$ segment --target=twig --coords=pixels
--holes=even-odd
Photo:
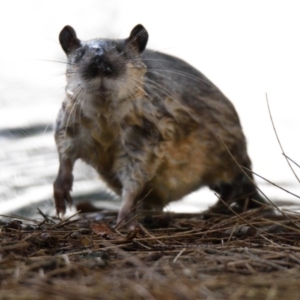
[[[234,231],[235,231],[238,224],[236,223],[232,229],[227,230],[227,233],[230,232],[230,235],[228,239],[227,238],[227,243],[230,241],[234,233]]]
[[[147,233],[150,237],[156,237],[150,233],[142,224],[139,225],[143,231]],[[160,244],[162,245],[166,245],[164,243],[157,239],[156,241]]]
[[[118,230],[123,227],[127,224],[129,223],[129,221],[125,223],[126,224],[123,224],[122,223],[127,217],[129,215],[143,202],[141,201],[144,201],[147,196],[151,193],[152,189],[150,189],[148,193],[139,201],[138,201],[128,213],[116,224],[115,229]],[[136,218],[134,216],[130,221],[131,221]],[[118,226],[121,224],[122,224],[120,227]]]
[[[39,213],[44,219],[44,220],[53,223],[51,224],[55,224],[55,222],[49,218],[46,214],[45,215],[39,207],[37,207],[37,209]]]
[[[175,258],[174,257],[173,263],[177,263],[176,262],[178,259],[186,249],[185,248],[181,250]]]
[[[250,177],[244,169],[239,163],[230,151],[226,145],[223,141],[219,135],[218,137],[219,139],[225,148],[228,152],[231,157],[240,169],[244,174],[252,183],[257,189],[259,191],[260,191],[273,207],[275,207],[277,210],[278,211],[289,220],[296,226],[298,227],[299,226],[292,221],[286,214],[265,195],[265,193],[263,193],[261,189],[259,189],[252,178],[250,178]]]
[[[252,170],[246,167],[242,166],[240,166],[244,169],[251,172],[251,173],[264,180],[278,188],[296,197],[300,199],[300,195],[299,197],[298,195],[291,192],[286,189],[285,189],[269,180],[262,176],[258,174]]]
[[[129,224],[141,214],[139,213],[138,213],[134,215],[131,219],[126,222],[122,224],[121,223],[121,227],[120,225],[116,230],[119,230]],[[119,225],[120,221],[119,223],[116,225]]]
[[[284,153],[283,152],[283,156],[284,156],[289,160],[295,164],[299,169],[300,167],[300,165],[298,164],[292,159]]]
[[[0,214],[0,217],[15,219],[21,220],[28,221],[35,223],[39,223],[40,221],[27,218],[26,217],[12,214],[10,215]]]
[[[69,221],[70,219],[74,217],[80,213],[80,211],[78,211],[72,215],[64,220],[63,220],[57,224],[54,225],[49,228],[52,229],[60,227],[66,225]]]
[[[298,182],[300,183],[300,179],[299,179],[290,162],[287,158],[285,154],[285,152],[281,143],[276,129],[275,126],[271,112],[267,93],[266,94],[266,98],[269,114],[271,121],[274,132],[276,136],[277,141],[281,149],[282,153],[286,159],[287,162],[290,168]]]

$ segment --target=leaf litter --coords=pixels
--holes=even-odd
[[[202,214],[147,212],[141,212],[138,217],[139,225],[132,230],[124,228],[118,229],[115,225],[117,213],[101,212],[102,219],[93,218],[95,214],[76,214],[70,218],[62,220],[42,214],[42,220],[34,220],[3,216],[0,235],[0,299],[164,299],[294,299],[300,291],[299,283],[300,275],[300,214],[287,212],[283,215],[266,216],[261,208],[234,215],[224,215],[212,214],[207,218]]]

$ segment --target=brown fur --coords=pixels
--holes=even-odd
[[[66,97],[58,117],[55,137],[60,158],[60,167],[58,176],[54,184],[54,196],[58,213],[65,213],[65,201],[71,202],[72,170],[75,161],[80,158],[95,168],[103,180],[117,193],[122,196],[123,205],[119,213],[118,221],[124,219],[138,200],[145,197],[144,203],[153,207],[162,208],[171,201],[179,199],[202,186],[208,186],[218,192],[225,201],[244,200],[250,196],[262,202],[263,201],[252,184],[233,161],[218,139],[222,140],[240,164],[250,168],[252,164],[247,154],[245,138],[236,111],[228,99],[206,78],[199,72],[181,60],[167,55],[147,50],[143,52],[149,36],[142,26],[137,25],[127,40],[95,40],[84,42],[78,40],[74,30],[68,26],[63,29],[60,35],[60,41],[68,57]],[[250,207],[256,207],[255,202],[250,202]]]

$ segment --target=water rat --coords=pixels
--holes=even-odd
[[[66,96],[56,122],[55,137],[60,163],[58,175],[54,183],[54,196],[57,213],[65,213],[67,203],[73,202],[70,195],[73,180],[72,171],[75,161],[81,159],[96,169],[101,177],[122,199],[122,205],[119,212],[118,221],[129,220],[130,212],[140,198],[145,205],[161,209],[171,201],[179,199],[203,186],[208,186],[219,194],[226,203],[234,201],[241,207],[247,202],[250,209],[261,205],[251,199],[264,202],[253,184],[232,159],[224,146],[220,142],[220,138],[235,158],[241,165],[251,169],[251,163],[247,154],[246,143],[237,112],[232,104],[213,83],[197,70],[184,61],[172,56],[146,49],[148,34],[143,25],[136,25],[127,39],[97,39],[82,41],[78,39],[73,28],[69,26],[63,28],[59,36],[60,43],[67,56],[66,85]],[[220,202],[215,206],[225,211],[226,207]],[[252,174],[248,171],[248,176],[252,179]]]

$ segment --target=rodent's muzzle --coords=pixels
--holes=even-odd
[[[95,58],[95,63],[98,68],[98,71],[103,74],[106,75],[110,75],[112,72],[112,67],[110,63],[107,58],[103,55],[97,55]]]
[[[97,54],[91,61],[91,62],[88,66],[83,72],[84,77],[87,79],[96,78],[94,77],[100,76],[104,77],[105,76],[109,76],[113,75],[113,66],[104,54]]]

